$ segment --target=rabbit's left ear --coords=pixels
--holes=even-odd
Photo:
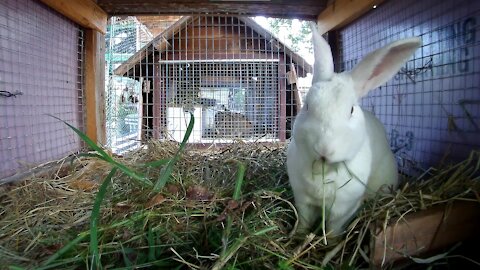
[[[317,27],[316,23],[310,21],[310,26],[312,33],[312,37],[314,54],[315,60],[313,68],[313,74],[312,83],[323,81],[327,81],[331,79],[334,73],[333,59],[332,55],[331,48],[327,42],[320,34]]]
[[[421,44],[421,39],[417,37],[394,42],[369,54],[352,70],[351,75],[355,85],[355,89],[359,98],[367,94],[369,90],[376,88],[386,82],[398,72],[398,71]]]

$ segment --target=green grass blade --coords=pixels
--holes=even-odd
[[[191,112],[190,115],[190,121],[186,131],[186,133],[181,143],[179,148],[172,159],[170,159],[155,185],[153,191],[157,192],[162,188],[163,188],[170,177],[173,169],[174,164],[175,164],[184,148],[190,136],[193,129],[194,123],[194,116]]]
[[[122,254],[125,266],[126,266],[126,269],[130,269],[128,270],[134,269],[132,261],[128,258],[128,256],[127,252],[121,243],[120,244],[122,250]],[[129,251],[131,252],[131,248]]]
[[[238,200],[240,198],[241,192],[241,188],[243,184],[244,180],[245,170],[246,172],[246,167],[243,163],[239,161],[235,161],[237,164],[237,170],[236,183],[234,192],[233,197],[234,200]]]
[[[49,114],[47,114],[47,115],[56,119],[62,122],[71,128],[87,145],[92,149],[96,151],[107,160],[112,160],[112,158],[101,148],[94,142],[85,134],[84,133],[67,122],[53,115]]]
[[[100,211],[101,204],[106,194],[107,188],[111,181],[111,179],[117,170],[115,166],[105,178],[102,183],[97,194],[92,211],[91,217],[90,230],[90,250],[92,258],[92,269],[101,269],[100,258],[98,244],[98,227]]]
[[[113,160],[110,163],[117,168],[127,175],[135,180],[140,184],[147,187],[151,187],[154,185],[153,184],[150,180],[146,179],[143,175],[139,174],[126,166],[120,163]]]
[[[48,266],[67,252],[72,248],[82,241],[90,233],[86,232],[82,233],[78,234],[78,236],[51,256],[50,256],[48,260],[43,263],[44,268],[43,266],[41,269],[46,269],[50,268]]]
[[[107,162],[116,167],[126,174],[132,178],[136,180],[141,184],[148,187],[152,187],[153,183],[140,174],[137,173],[126,166],[116,161],[94,142],[85,134],[67,122],[55,116],[48,114],[49,116],[54,118],[62,122],[72,129],[91,149],[95,150],[99,154],[85,153],[78,155],[81,156],[95,157],[101,159]]]
[[[235,162],[237,165],[237,175],[235,185],[235,189],[233,193],[233,199],[237,201],[240,199],[240,196],[242,192],[243,178],[244,180],[246,168],[244,164],[237,160],[230,160],[230,162]],[[227,225],[224,232],[223,239],[223,255],[227,250],[228,240],[230,236],[232,229],[233,220],[231,215],[227,215]]]
[[[151,223],[148,228],[147,236],[148,248],[148,261],[154,261],[156,260],[155,251],[156,251],[155,244],[154,234],[152,228]]]
[[[94,153],[80,153],[75,156],[78,158],[85,157],[96,158],[101,159],[106,161],[106,159],[101,155]]]
[[[24,270],[26,269],[21,267],[15,266],[8,266],[8,269],[11,270]]]
[[[278,228],[278,226],[271,226],[255,232],[252,234],[255,236],[260,236],[274,230],[277,230]]]
[[[243,186],[244,177],[246,169],[245,165],[241,162],[237,160],[230,160],[226,162],[235,162],[237,165],[237,169],[236,182],[233,196],[233,200],[238,200],[240,199],[242,184]],[[227,217],[227,222],[223,237],[222,238],[223,246],[223,250],[222,254],[226,254],[224,253],[227,252],[227,248],[230,236],[232,229],[233,220],[230,214]]]

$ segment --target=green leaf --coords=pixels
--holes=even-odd
[[[78,236],[51,256],[50,256],[48,260],[43,263],[43,267],[39,269],[48,269],[50,264],[59,258],[64,254],[83,240],[88,235],[87,231],[82,233],[78,234]]]
[[[100,258],[98,244],[98,225],[99,221],[100,211],[101,204],[106,194],[107,188],[111,181],[111,179],[117,170],[115,166],[105,178],[102,183],[96,196],[91,216],[90,229],[90,250],[92,258],[92,269],[101,269]]]
[[[116,161],[94,142],[85,134],[67,122],[55,116],[48,114],[49,116],[54,118],[64,123],[72,129],[91,149],[95,150],[99,154],[89,153],[85,153],[78,155],[80,156],[95,157],[105,161],[109,163],[113,166],[116,167],[142,185],[149,187],[153,187],[153,183],[147,179],[142,175],[137,173],[126,166]]]
[[[92,149],[96,151],[103,157],[107,160],[112,160],[112,158],[101,148],[94,142],[85,134],[67,122],[53,115],[49,114],[46,114],[49,116],[58,120],[62,122],[71,128],[87,145]]]
[[[236,183],[234,192],[233,197],[234,200],[238,200],[240,198],[241,192],[241,188],[243,184],[246,167],[242,162],[238,161],[236,161],[237,165],[237,172]]]
[[[8,269],[11,270],[24,270],[26,269],[21,267],[15,266],[8,266]]]
[[[174,164],[176,163],[179,158],[181,153],[184,149],[193,129],[194,123],[194,116],[190,111],[190,121],[186,131],[186,133],[181,143],[179,148],[172,159],[170,159],[167,165],[160,176],[153,189],[153,191],[157,192],[164,187],[166,183],[170,177],[173,169]]]
[[[155,243],[154,234],[152,229],[152,225],[150,224],[148,228],[147,236],[148,248],[148,261],[155,261],[156,257],[155,256],[155,251],[156,251],[155,247]]]
[[[134,253],[134,250],[130,248],[124,248],[122,244],[120,243],[122,251],[123,261],[124,259],[124,264],[126,265],[126,269],[130,269],[128,270],[134,269],[132,261],[128,258],[128,254],[133,253]]]
[[[147,187],[151,187],[154,185],[153,184],[150,180],[146,179],[143,175],[137,173],[126,166],[120,163],[113,160],[110,163],[129,176],[135,180],[142,185]]]

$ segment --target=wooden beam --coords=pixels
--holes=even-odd
[[[272,17],[294,18],[314,20],[319,13],[326,7],[327,0],[298,0],[294,1],[288,0],[262,1],[239,1],[231,0],[227,1],[217,0],[174,0],[170,1],[148,0],[139,0],[135,1],[129,0],[98,0],[97,2],[109,15],[182,15],[187,16],[197,14],[240,14],[246,16],[254,16],[258,15]]]
[[[323,34],[331,30],[340,28],[351,22],[367,12],[373,9],[374,6],[377,6],[385,0],[335,0],[328,5],[327,8],[320,13],[317,18],[318,27],[321,34]]]
[[[104,34],[106,33],[107,21],[107,13],[101,8],[92,0],[40,0],[44,3],[50,7],[73,21],[82,26],[88,29],[94,29]]]
[[[85,62],[85,116],[86,114],[85,125],[86,133],[88,137],[98,144],[105,144],[106,140],[105,113],[105,36],[97,31],[87,28],[85,38],[85,45],[86,49]]]
[[[383,231],[375,233],[376,228],[372,228],[373,231],[371,241],[371,256],[370,261],[371,265],[379,269],[396,261],[408,259],[408,256],[412,256],[417,257],[423,254],[428,255],[459,242],[479,236],[480,216],[480,203],[473,201],[456,201],[451,204],[446,204],[438,205],[426,210],[413,213],[407,215],[402,219],[393,222]]]

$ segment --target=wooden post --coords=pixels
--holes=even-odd
[[[105,111],[105,36],[99,32],[91,29],[87,29],[85,34],[85,45],[86,49],[85,62],[85,89],[84,93],[85,97],[85,127],[87,136],[98,144],[105,144],[106,140]]]

